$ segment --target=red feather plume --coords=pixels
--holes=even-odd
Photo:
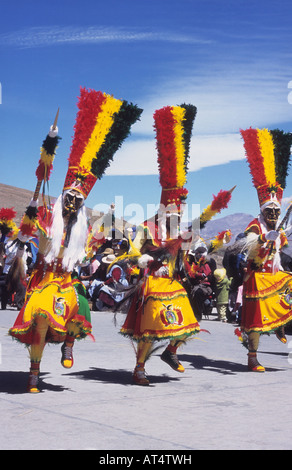
[[[220,212],[223,208],[227,208],[229,203],[231,199],[231,191],[221,190],[220,190],[216,197],[213,194],[213,200],[211,204],[211,210],[213,211]]]
[[[176,177],[176,168],[177,164],[176,159],[176,152],[174,138],[175,137],[174,130],[174,121],[170,106],[168,106],[156,111],[154,114],[156,133],[158,157],[158,162],[160,178],[160,183],[163,188],[175,188],[177,184]]]
[[[266,183],[265,178],[265,174],[264,163],[260,148],[257,129],[250,128],[246,130],[240,130],[242,136],[244,141],[244,146],[246,153],[246,157],[250,168],[250,172],[252,176],[252,180],[253,184],[256,188]]]
[[[0,220],[4,219],[6,220],[10,220],[14,219],[16,215],[16,211],[12,208],[1,208],[0,211]]]
[[[106,96],[100,91],[90,90],[90,94],[85,88],[81,88],[78,103],[79,110],[77,114],[76,121],[74,128],[74,137],[69,158],[69,165],[78,167],[81,156],[90,138],[96,124],[97,116],[100,113],[103,102],[106,100]]]

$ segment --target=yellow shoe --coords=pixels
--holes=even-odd
[[[256,353],[248,353],[248,370],[254,372],[265,372],[265,368],[258,362]]]
[[[72,368],[74,362],[73,357],[73,346],[67,346],[64,342],[61,348],[62,355],[61,360],[61,364],[62,364],[64,368]]]
[[[284,344],[288,343],[287,342],[287,339],[284,333],[277,331],[276,332],[276,337]]]
[[[176,353],[171,352],[169,349],[165,349],[161,356],[161,359],[169,365],[170,367],[178,372],[184,372],[185,370],[181,363],[180,363],[176,354]]]
[[[40,391],[38,387],[39,375],[39,374],[34,372],[30,372],[29,377],[28,385],[27,390],[30,393],[39,393]]]

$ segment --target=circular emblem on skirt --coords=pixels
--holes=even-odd
[[[162,304],[164,308],[160,312],[160,316],[162,321],[164,325],[179,325],[183,322],[183,317],[182,313],[180,309],[176,307],[173,307],[172,304],[168,305]]]

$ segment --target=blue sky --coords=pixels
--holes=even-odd
[[[2,90],[0,151],[1,165],[0,182],[33,190],[36,182],[34,173],[39,157],[40,146],[59,106],[59,133],[62,137],[54,163],[49,189],[52,196],[59,196],[63,186],[77,109],[76,105],[80,86],[100,90],[136,104],[144,110],[140,121],[133,126],[131,135],[116,154],[113,163],[102,180],[96,184],[87,201],[89,207],[111,203],[118,196],[123,196],[123,205],[138,204],[146,209],[146,205],[159,203],[160,196],[153,124],[153,112],[163,106],[192,102],[198,109],[193,131],[188,178],[189,204],[200,204],[202,209],[208,205],[220,189],[229,189],[236,185],[230,205],[220,216],[243,211],[257,216],[258,206],[256,191],[252,186],[239,129],[250,127],[280,128],[290,133],[292,125],[292,57],[291,2],[287,0],[262,2],[245,0],[149,0],[145,2],[134,0],[87,0],[13,1],[1,5],[0,20],[0,81]],[[285,197],[292,196],[292,169],[285,192]]]

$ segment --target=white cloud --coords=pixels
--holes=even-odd
[[[277,122],[282,123],[291,123],[291,75],[290,62],[278,52],[262,54],[262,50],[253,50],[250,58],[247,50],[241,55],[231,40],[223,57],[221,48],[217,49],[218,44],[209,40],[207,31],[200,31],[198,36],[134,29],[103,27],[74,28],[70,27],[36,27],[0,36],[0,45],[11,45],[30,48],[49,45],[99,43],[106,41],[169,41],[190,44],[210,44],[210,56],[197,55],[198,60],[190,61],[189,52],[184,56],[183,47],[179,58],[167,65],[166,78],[156,77],[154,81],[149,81],[147,92],[137,100],[137,104],[144,109],[141,120],[132,127],[132,135],[123,145],[106,173],[110,175],[144,175],[157,174],[157,155],[153,127],[153,114],[155,110],[167,105],[176,105],[184,103],[191,103],[197,106],[198,111],[194,124],[190,153],[189,171],[195,171],[200,168],[217,165],[244,158],[244,151],[239,132],[240,128],[257,127],[269,127]]]
[[[231,161],[244,159],[245,155],[242,140],[239,134],[224,134],[220,135],[212,135],[196,136],[192,138],[192,145],[190,153],[189,171],[196,171],[202,168],[212,166],[224,164]]]
[[[0,45],[21,47],[26,48],[67,44],[95,44],[107,42],[159,41],[193,44],[210,44],[214,41],[192,35],[164,32],[158,32],[149,30],[118,28],[98,26],[83,28],[85,27],[59,26],[49,26],[47,27],[35,27],[0,35]]]
[[[275,126],[276,121],[282,123],[291,121],[291,106],[288,102],[288,73],[286,69],[278,69],[276,73],[272,71],[269,62],[262,61],[247,68],[241,64],[233,64],[229,68],[225,63],[223,69],[214,68],[213,76],[207,69],[207,65],[194,76],[179,76],[170,79],[149,91],[149,95],[145,99],[145,104],[138,102],[144,110],[140,121],[133,126],[132,131],[135,140],[130,137],[125,143],[111,166],[108,174],[157,174],[157,156],[153,126],[153,114],[155,110],[167,105],[178,105],[184,103],[191,103],[197,106],[197,114],[193,128],[193,134],[190,150],[189,171],[196,171],[201,168],[224,164],[236,160],[245,159],[245,154],[243,144],[240,134],[240,129],[252,127],[258,128]]]
[[[157,155],[155,147],[153,124],[153,114],[155,110],[167,105],[178,105],[184,103],[191,103],[197,106],[197,114],[193,128],[193,134],[190,150],[189,171],[195,171],[201,168],[218,165],[245,158],[243,143],[240,134],[240,130],[252,127],[258,128],[275,126],[275,122],[286,123],[288,128],[291,119],[291,106],[288,101],[288,73],[286,69],[278,69],[276,73],[272,71],[269,62],[262,62],[248,68],[239,64],[232,64],[231,68],[224,64],[224,70],[216,69],[213,75],[206,68],[193,76],[179,76],[168,80],[151,90],[145,100],[145,107],[143,102],[139,104],[144,110],[140,121],[133,126],[132,133],[136,137],[136,141],[131,141],[131,137],[126,141],[109,170],[109,174],[157,174]]]
[[[251,127],[269,127],[277,123],[291,123],[291,104],[289,104],[289,79],[291,72],[286,66],[280,67],[275,74],[271,68],[270,62],[264,60],[255,64],[246,65],[233,63],[231,67],[224,63],[220,69],[214,66],[214,70],[207,64],[201,66],[200,71],[194,71],[192,75],[187,74],[168,79],[158,85],[156,89],[150,90],[143,107],[143,102],[138,104],[144,109],[140,123],[135,125],[134,131],[142,133],[149,136],[153,134],[153,112],[163,106],[170,105],[178,105],[184,103],[193,103],[197,108],[197,115],[195,120],[193,134],[221,134],[238,133],[240,129]]]
[[[226,135],[193,136],[190,147],[189,171],[196,171],[202,168],[211,166],[224,164],[234,160],[239,160],[245,158],[242,141],[239,134],[224,134]],[[132,141],[129,138],[118,152],[106,174],[109,175],[151,175],[158,174],[156,143],[155,140],[143,139]]]

